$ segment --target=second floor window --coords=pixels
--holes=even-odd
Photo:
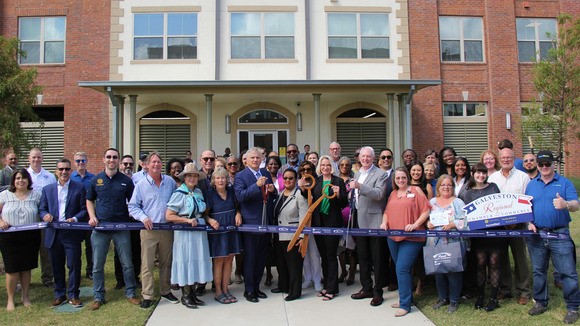
[[[548,50],[555,46],[553,39],[556,35],[557,31],[557,24],[555,19],[539,19],[517,18],[516,22],[519,62],[531,62],[535,60],[541,60],[547,57]]]
[[[27,54],[20,57],[20,64],[55,64],[64,63],[65,59],[66,17],[21,17],[19,20],[19,30],[20,48]]]
[[[231,13],[231,59],[291,59],[295,58],[294,30],[294,13],[263,13],[250,12],[246,13]]]
[[[486,103],[462,102],[453,103],[449,102],[443,103],[443,115],[446,117],[479,117],[486,116]]]
[[[441,44],[440,48],[442,61],[477,62],[483,62],[483,43],[482,18],[478,17],[439,17],[440,40]]]
[[[378,13],[328,13],[328,59],[341,59],[348,58],[357,59],[380,58],[390,58],[389,33],[388,14]]]
[[[134,14],[134,52],[133,56],[135,60],[164,59],[193,59],[197,58],[197,13],[147,13],[147,14]]]

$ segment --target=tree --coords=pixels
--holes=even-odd
[[[29,136],[21,129],[20,122],[39,122],[40,118],[35,113],[32,107],[35,103],[36,95],[42,91],[42,87],[36,85],[35,81],[37,74],[36,68],[24,69],[18,64],[17,57],[26,55],[19,48],[19,41],[15,38],[8,39],[4,37],[0,36],[0,149],[14,148],[16,150],[28,148]]]
[[[549,149],[556,153],[558,161],[563,162],[565,143],[573,137],[580,137],[578,132],[580,113],[580,18],[574,19],[569,14],[564,14],[558,17],[558,35],[547,35],[553,39],[555,46],[548,51],[546,58],[534,63],[533,72],[534,87],[539,95],[539,101],[529,107],[527,114],[522,121],[524,139],[531,139],[535,148],[540,149]]]

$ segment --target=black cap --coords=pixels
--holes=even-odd
[[[148,158],[149,153],[144,151],[141,151],[139,154],[139,160],[143,161],[146,160],[147,156]]]
[[[540,150],[537,155],[537,159],[538,163],[540,163],[553,162],[554,160],[553,154],[551,151],[547,150]]]

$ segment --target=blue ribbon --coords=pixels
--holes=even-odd
[[[561,240],[570,239],[570,235],[563,233],[550,232],[542,230],[538,234],[528,230],[485,230],[463,231],[447,231],[421,230],[409,232],[402,230],[393,230],[350,228],[310,227],[306,227],[303,232],[304,234],[321,235],[329,235],[340,236],[348,234],[357,237],[365,236],[382,237],[394,236],[411,237],[445,237],[456,238],[461,237],[470,238],[474,237],[481,238],[504,237],[521,237],[538,236],[548,239],[557,239]],[[48,228],[75,230],[117,231],[136,230],[141,230],[145,229],[143,224],[138,222],[117,223],[105,222],[100,223],[95,228],[86,223],[82,223],[56,222],[41,222],[18,226],[12,226],[6,230],[0,230],[0,232],[14,232]],[[238,227],[232,226],[220,226],[216,231],[210,225],[202,225],[193,227],[188,224],[160,223],[153,223],[153,230],[207,231],[209,233],[218,231],[222,232],[227,231],[232,231],[256,233],[294,233],[298,227],[266,225],[266,226],[245,224]]]

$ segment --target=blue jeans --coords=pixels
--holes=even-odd
[[[395,263],[398,282],[399,294],[399,302],[400,308],[409,311],[411,310],[413,285],[412,274],[412,268],[417,257],[421,253],[424,243],[404,240],[399,242],[394,241],[389,238],[388,241],[388,245],[392,258]]]
[[[448,299],[451,303],[458,303],[459,301],[462,288],[463,278],[463,272],[454,272],[456,273],[439,274],[435,276],[436,284],[437,291],[439,299],[446,300]]]
[[[133,268],[131,246],[130,231],[106,231],[108,232],[93,231],[91,238],[93,253],[93,272],[94,294],[95,300],[104,302],[105,300],[104,267],[111,240],[113,240],[115,248],[118,252],[122,267],[125,284],[125,295],[129,298],[135,297],[135,293],[136,283]]]
[[[543,239],[537,234],[526,239],[527,245],[531,259],[533,272],[533,293],[535,301],[547,307],[549,298],[547,276],[549,260],[551,255],[553,266],[560,273],[563,289],[564,299],[568,310],[578,310],[580,303],[580,293],[578,279],[574,257],[574,244],[571,239],[564,240],[556,239]]]

